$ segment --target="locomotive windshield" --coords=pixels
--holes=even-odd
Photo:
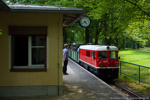
[[[109,54],[109,58],[112,59],[117,59],[117,52],[115,51],[111,51]]]
[[[108,53],[107,55],[108,52],[104,51],[101,52],[100,51],[98,55],[99,59],[107,59],[108,55],[107,57]],[[109,58],[112,59],[117,59],[117,51],[109,51]]]
[[[106,59],[107,57],[107,52],[99,52],[98,56],[100,60],[101,59]]]

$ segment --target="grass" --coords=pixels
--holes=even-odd
[[[122,85],[126,87],[131,90],[136,91],[136,93],[138,93],[142,95],[144,97],[150,98],[150,85],[148,84],[143,83],[139,83],[138,81],[126,76],[122,75],[118,77],[120,78],[116,80],[118,82]]]
[[[120,52],[119,50],[119,55],[121,59],[119,60],[124,61],[136,64],[144,66],[150,67],[150,62],[149,64],[150,60],[150,52],[141,51],[133,50],[121,50]]]
[[[150,52],[141,51],[135,50],[121,50],[120,52],[119,50],[119,55],[121,59],[119,60],[140,65],[150,67],[150,62],[149,64],[150,58]],[[148,84],[142,83],[142,81],[139,85],[139,81],[124,75],[120,75],[118,79],[115,81],[117,81],[130,88],[133,88],[131,89],[137,91],[137,92],[147,96],[150,98],[150,85]],[[126,74],[136,78],[138,79],[139,77],[139,68],[138,66],[124,63],[121,63],[122,67],[121,65],[122,72]],[[140,74],[140,78],[145,81],[150,83],[150,69],[145,68],[141,67],[140,69],[141,73]]]

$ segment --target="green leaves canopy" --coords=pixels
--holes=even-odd
[[[3,1],[8,1],[11,3],[17,3],[45,5],[59,5],[69,7],[77,7],[87,9],[89,10],[88,14],[87,14],[90,18],[92,22],[89,28],[90,32],[90,42],[92,42],[96,44],[100,44],[115,45],[119,47],[121,47],[126,39],[129,39],[135,42],[138,41],[146,41],[150,40],[149,38],[150,24],[149,20],[150,16],[150,0],[5,0]],[[78,27],[75,27],[77,31],[72,31],[72,29],[68,29],[68,33],[67,37],[69,42],[73,41],[72,40],[68,38],[72,37],[72,33],[74,33],[74,42],[83,41],[84,41],[82,37],[86,36],[83,34],[84,30]]]

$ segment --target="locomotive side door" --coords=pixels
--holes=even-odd
[[[96,52],[94,51],[92,51],[92,65],[96,66]]]

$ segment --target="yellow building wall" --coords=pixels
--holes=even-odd
[[[62,85],[62,36],[63,20],[63,16],[62,14],[58,14],[38,13],[16,13],[2,12],[1,10],[0,15],[0,27],[2,30],[3,35],[0,35],[0,86],[29,86],[48,85],[59,85],[57,84]],[[48,26],[48,50],[47,57],[48,55],[47,64],[47,72],[10,72],[10,67],[11,59],[10,50],[11,52],[10,36],[8,32],[8,26]],[[58,80],[58,69],[57,64],[58,60],[60,65],[59,72],[59,83]],[[58,52],[59,54],[59,61],[58,58]]]

